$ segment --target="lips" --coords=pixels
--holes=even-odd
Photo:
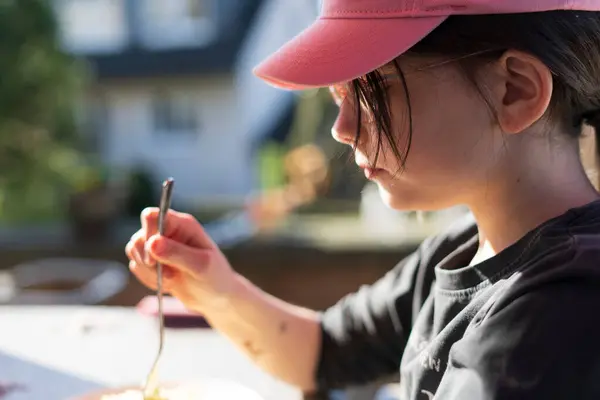
[[[365,177],[370,180],[374,179],[384,171],[383,169],[367,167],[362,167],[364,171]]]
[[[367,158],[362,156],[359,152],[355,154],[356,160],[355,158],[356,163],[364,172],[366,178],[370,180],[377,178],[378,175],[382,174],[386,170],[379,168],[373,167],[373,164],[369,162]]]

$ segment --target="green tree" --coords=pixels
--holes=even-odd
[[[78,138],[74,113],[85,74],[83,69],[67,54],[62,50],[59,40],[59,26],[50,0],[0,0],[0,219],[4,222],[23,222],[53,218],[64,212],[64,204],[70,183],[74,178],[81,155],[77,150]]]

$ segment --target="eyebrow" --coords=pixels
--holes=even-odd
[[[378,71],[382,79],[386,80],[389,79],[395,79],[399,77],[398,72],[394,63],[390,62],[374,70]],[[331,90],[336,90],[336,86],[345,86],[350,85],[352,81],[348,81],[346,82],[342,82],[327,86]],[[356,79],[364,80],[365,75]]]

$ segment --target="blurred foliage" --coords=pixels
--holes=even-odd
[[[0,2],[0,121],[0,215],[3,223],[39,221],[60,218],[66,209],[64,205],[71,189],[82,189],[100,179],[97,168],[86,164],[83,156],[78,150],[79,141],[74,111],[86,77],[84,69],[62,50],[58,38],[59,28],[49,0],[13,0]]]
[[[286,179],[283,164],[283,159],[285,155],[285,148],[280,144],[273,141],[269,141],[260,148],[258,156],[259,170],[260,188],[263,190],[267,190],[279,187],[285,184]]]

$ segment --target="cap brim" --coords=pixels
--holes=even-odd
[[[421,18],[341,19],[319,19],[265,60],[254,69],[255,75],[276,87],[295,90],[328,86],[360,77],[390,62],[416,44],[445,20],[447,16]]]

